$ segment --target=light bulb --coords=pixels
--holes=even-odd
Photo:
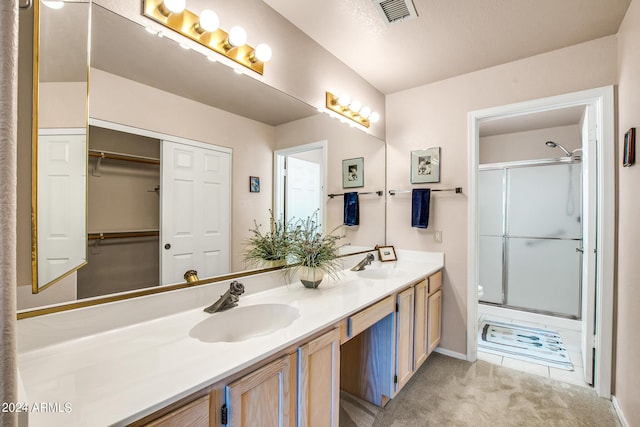
[[[376,112],[372,112],[370,116],[370,121],[371,123],[375,123],[379,121],[380,117],[378,113]]]
[[[356,100],[349,105],[350,110],[354,112],[354,113],[358,113],[362,107],[362,105],[360,101]]]
[[[267,62],[271,59],[272,55],[272,51],[270,47],[266,44],[262,43],[257,46],[255,50],[254,55],[257,60],[261,62]]]
[[[42,3],[43,4],[48,7],[52,9],[58,10],[62,8],[64,6],[64,2],[63,1],[51,0],[43,0]]]
[[[350,95],[346,93],[344,93],[339,96],[337,101],[339,105],[343,106],[344,107],[348,106],[351,100]]]
[[[361,108],[360,112],[360,116],[366,119],[367,118],[371,115],[371,111],[370,107],[366,106],[365,106]]]
[[[218,15],[213,11],[208,9],[204,9],[201,13],[199,17],[199,21],[197,25],[204,32],[213,32],[217,30],[220,23]]]
[[[243,46],[247,41],[247,36],[246,32],[243,28],[238,26],[235,26],[230,29],[228,37],[228,42],[231,46],[236,47]]]
[[[166,10],[171,13],[179,13],[183,12],[186,6],[186,0],[163,0],[163,5]]]

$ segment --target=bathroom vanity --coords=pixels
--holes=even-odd
[[[443,254],[399,250],[397,262],[375,263],[360,272],[345,270],[340,280],[325,280],[318,289],[306,289],[296,281],[283,286],[283,276],[277,271],[242,278],[248,293],[240,298],[239,306],[221,313],[207,314],[201,310],[220,296],[229,285],[228,281],[86,308],[19,320],[19,368],[24,402],[60,402],[61,411],[28,413],[28,426],[113,425],[194,426],[243,425],[337,425],[340,388],[382,406],[393,398],[439,343]],[[345,259],[345,268],[357,262],[358,258]]]

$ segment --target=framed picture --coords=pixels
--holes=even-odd
[[[624,142],[624,148],[623,167],[632,166],[635,162],[635,128],[631,128],[625,133]]]
[[[255,193],[256,193],[260,192],[260,177],[250,176],[249,179],[249,184],[250,184],[249,188],[250,192]]]
[[[378,249],[379,254],[379,258],[381,262],[394,261],[398,260],[393,246],[379,246]]]
[[[348,159],[342,161],[343,188],[347,188],[364,187],[364,160],[363,156],[358,158]]]
[[[440,182],[440,147],[434,147],[422,150],[416,150],[411,152],[411,184],[422,183],[436,183]]]

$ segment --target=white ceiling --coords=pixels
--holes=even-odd
[[[419,18],[389,25],[384,22],[370,0],[263,0],[269,5],[382,92],[388,94],[565,47],[616,33],[631,0],[413,0]]]
[[[520,115],[482,122],[480,128],[480,137],[507,134],[572,125],[579,125],[585,110],[585,106],[570,107]]]

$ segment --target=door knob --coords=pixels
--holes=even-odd
[[[171,244],[168,243],[164,245],[164,248],[167,250],[171,248]]]

